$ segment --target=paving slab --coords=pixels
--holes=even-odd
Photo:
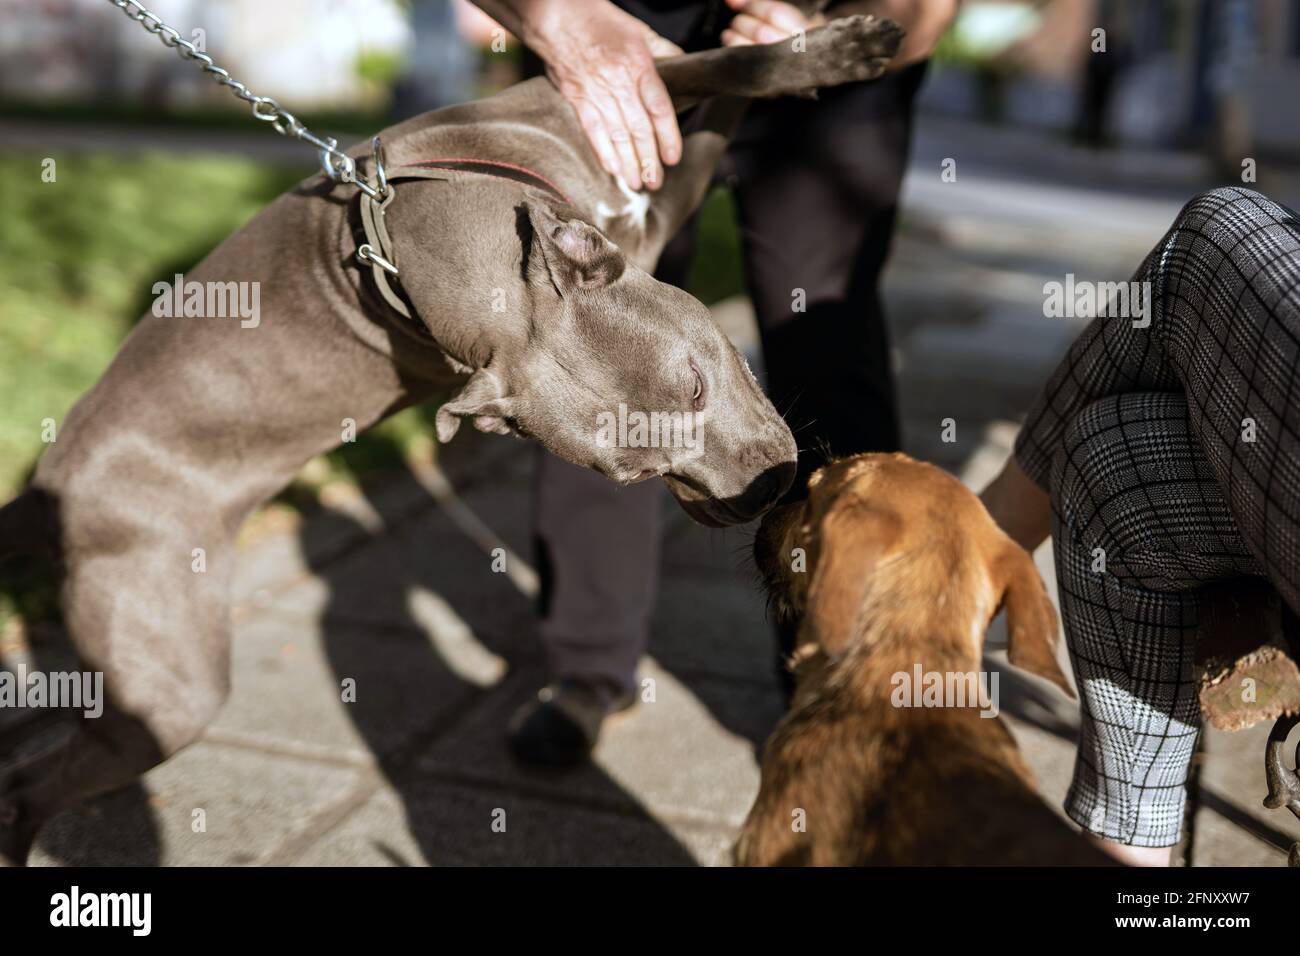
[[[260,863],[279,843],[295,834],[304,819],[347,796],[360,782],[357,770],[289,756],[200,742],[146,775],[141,785],[96,799],[49,822],[32,857],[33,865],[247,865]],[[206,832],[193,832],[194,810],[204,811]]]
[[[959,171],[956,182],[942,182],[937,167],[926,170],[913,166],[904,182],[902,201],[912,217],[927,216],[942,224],[944,241],[956,245],[986,241],[991,233],[1012,242],[1031,240],[1041,248],[1064,247],[1084,250],[1096,246],[1147,251],[1158,242],[1190,195],[1173,198],[1134,196],[1064,184],[1026,182],[1017,177],[981,173],[966,174]]]
[[[740,825],[758,789],[757,751],[783,709],[775,686],[756,686],[719,681],[682,681],[647,657],[639,673],[643,696],[654,695],[606,725],[591,765],[560,773],[521,767],[510,756],[504,742],[510,716],[540,687],[542,672],[521,673],[486,704],[414,761],[414,772],[473,784],[490,793],[515,789],[615,812],[642,805],[664,820]]]
[[[485,482],[468,489],[459,501],[496,535],[490,547],[473,540],[443,508],[435,507],[411,518],[405,523],[274,596],[264,609],[283,616],[325,620],[333,625],[430,633],[440,645],[482,643],[498,656],[529,650],[536,645],[533,600],[510,572],[522,564],[528,576],[528,497],[525,486],[517,480]],[[504,547],[504,573],[494,570],[494,546]]]
[[[947,383],[943,390],[933,386],[929,393],[932,400],[948,404],[948,414],[958,418],[969,405],[966,392],[974,385],[985,385],[994,380],[1000,385],[995,396],[984,396],[984,401],[1004,400],[1006,395],[1027,395],[1032,398],[1083,327],[1082,323],[1066,319],[1052,319],[1015,312],[1002,312],[988,316],[969,326],[936,325],[916,330],[906,346],[922,360],[910,367],[920,383]]]
[[[679,826],[672,832],[643,811],[631,808],[625,812],[595,811],[565,803],[500,792],[492,793],[445,783],[433,777],[416,780],[403,797],[389,790],[381,792],[295,861],[303,866],[426,865],[672,865],[719,864],[726,861],[735,835],[730,829],[699,824]],[[493,829],[494,821],[504,820],[504,833]]]
[[[652,619],[650,649],[669,670],[769,685],[775,681],[775,637],[772,623],[767,618],[765,600],[751,580],[720,575],[707,577],[675,573],[669,566],[662,581],[661,596]]]
[[[1286,866],[1286,851],[1292,843],[1300,842],[1300,820],[1286,810],[1269,810],[1261,805],[1267,791],[1264,769],[1264,748],[1271,722],[1263,722],[1245,730],[1229,733],[1207,727],[1203,739],[1203,758],[1200,771],[1198,800],[1194,818],[1193,866],[1243,865],[1252,866]]]
[[[1064,819],[1063,803],[1072,777],[1078,733],[1078,706],[1049,683],[1028,675],[1008,664],[1004,650],[986,653],[984,669],[999,671],[1001,717],[1008,725],[1032,774],[1039,794]]]
[[[530,456],[520,454],[520,442],[463,429],[452,444],[440,447],[437,466],[414,464],[376,474],[361,487],[338,482],[322,492],[327,506],[299,516],[283,505],[273,505],[255,518],[243,534],[231,594],[237,613],[268,607],[278,592],[293,586],[376,537],[403,527],[436,507],[438,487],[431,488],[431,481],[450,483],[462,493],[480,483],[516,480],[531,469]]]
[[[363,765],[394,753],[419,736],[453,719],[481,695],[480,685],[463,677],[434,640],[414,629],[389,630],[306,621],[286,621],[265,615],[238,628],[233,643],[233,677],[231,697],[209,730],[208,739],[251,745],[299,756]],[[344,702],[345,681],[350,681],[349,702]]]

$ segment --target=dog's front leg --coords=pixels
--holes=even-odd
[[[710,96],[727,95],[754,99],[813,95],[818,88],[878,78],[898,49],[905,32],[893,21],[867,16],[853,16],[833,20],[825,25],[778,43],[713,49],[657,62],[658,70],[679,112]]]
[[[668,173],[662,188],[653,195],[644,229],[612,236],[642,268],[652,271],[664,246],[700,205],[713,179],[714,171],[744,114],[750,98],[768,98],[786,95],[810,95],[818,88],[874,78],[881,74],[900,43],[903,33],[892,21],[859,16],[839,19],[783,43],[714,49],[658,62],[658,68],[679,112],[700,104],[683,123],[684,144],[682,161]]]

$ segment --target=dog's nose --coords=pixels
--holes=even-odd
[[[754,480],[744,494],[737,510],[741,510],[749,518],[757,517],[767,511],[781,499],[794,480],[796,469],[794,462],[783,462],[767,469]]]
[[[797,471],[795,462],[783,462],[768,470],[764,476],[768,484],[766,491],[765,509],[773,505],[782,498],[793,483]]]

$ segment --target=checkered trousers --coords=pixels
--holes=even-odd
[[[1097,317],[1074,343],[1033,407],[1015,446],[1020,465],[1052,498],[1054,543],[1065,633],[1081,697],[1082,733],[1066,812],[1087,831],[1136,846],[1169,846],[1179,839],[1188,769],[1201,719],[1192,669],[1197,628],[1197,591],[1206,584],[1236,577],[1265,576],[1293,609],[1300,608],[1300,390],[1295,371],[1300,355],[1300,225],[1294,213],[1247,189],[1223,188],[1193,198],[1133,278],[1150,284],[1149,323],[1129,317]]]

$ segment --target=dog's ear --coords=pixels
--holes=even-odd
[[[440,442],[448,443],[458,431],[461,417],[472,417],[475,427],[482,431],[509,434],[512,430],[508,421],[512,414],[512,405],[510,399],[505,397],[503,384],[498,376],[487,369],[481,369],[474,373],[458,393],[438,409],[435,418],[436,431]]]
[[[843,653],[859,638],[866,623],[863,619],[878,563],[897,540],[902,527],[896,514],[864,503],[852,503],[832,509],[822,520],[818,535],[816,560],[812,567],[804,620],[804,627],[827,655],[834,657]]]
[[[534,239],[534,248],[538,248],[553,285],[562,296],[576,290],[593,290],[609,285],[621,276],[627,266],[622,252],[596,228],[578,218],[561,218],[547,204],[534,200],[525,203]]]
[[[1058,630],[1057,616],[1042,580],[1029,554],[1009,539],[995,563],[994,572],[1002,590],[1001,602],[1006,612],[1008,640],[1008,658],[1012,664],[1056,684],[1072,699],[1075,695],[1057,662],[1056,649]]]

